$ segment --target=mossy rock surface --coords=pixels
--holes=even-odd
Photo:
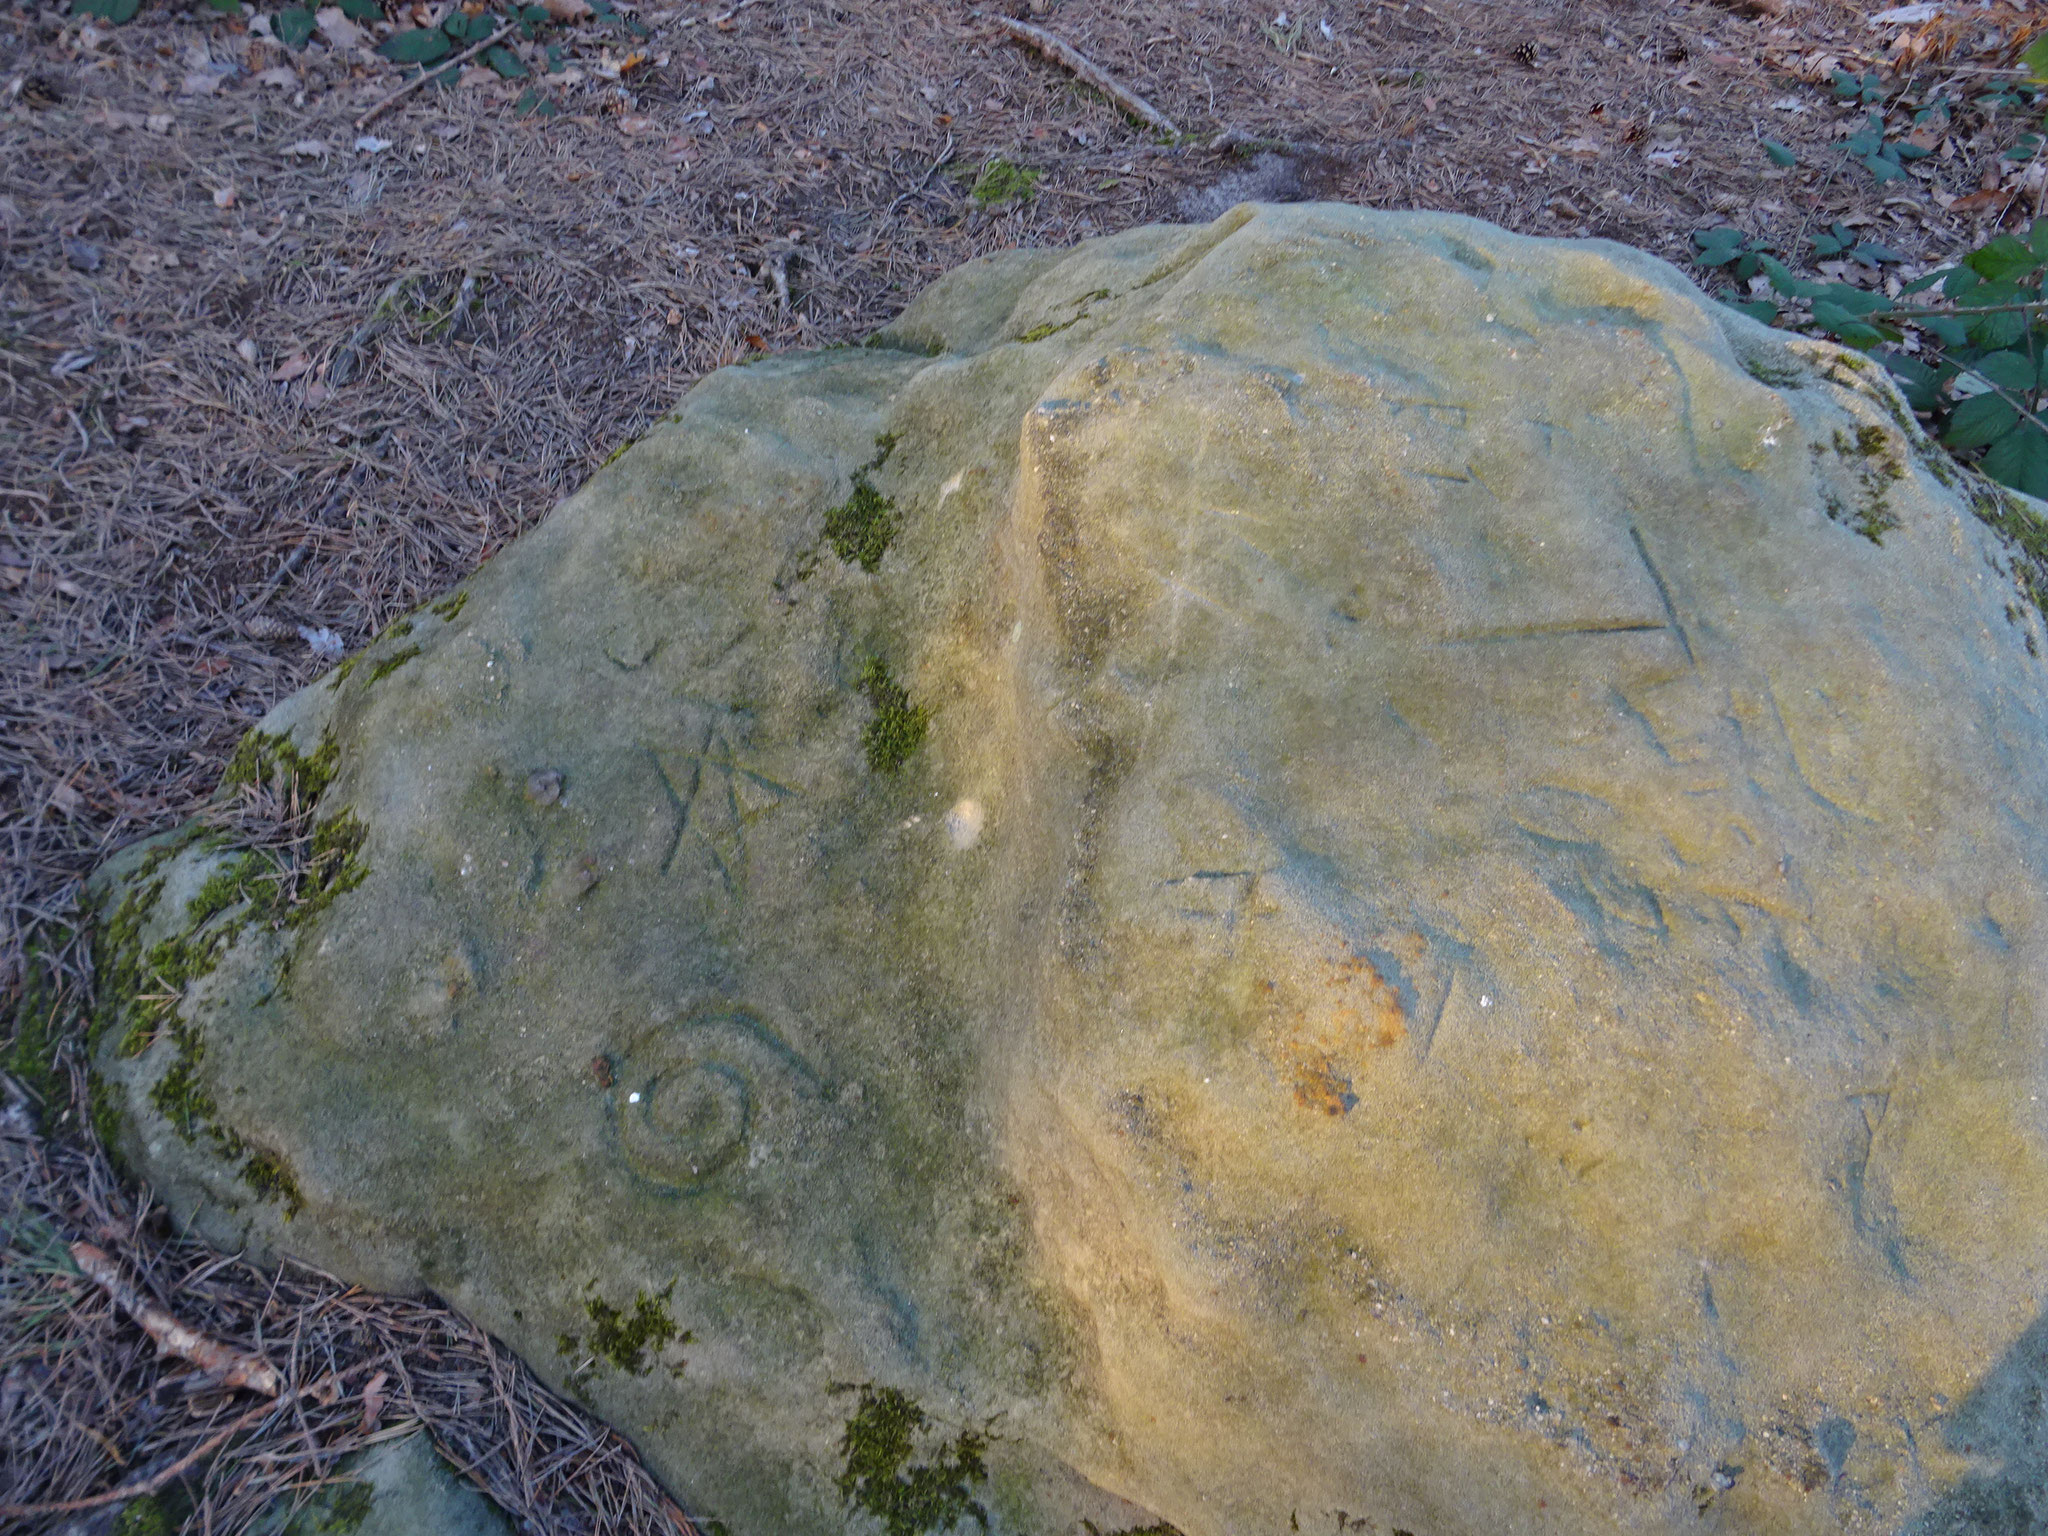
[[[157,1031],[105,1030],[96,1067],[130,1162],[221,1243],[294,1252],[370,1285],[442,1293],[633,1438],[685,1505],[739,1536],[891,1530],[1279,1532],[1930,1532],[2040,1502],[2048,1246],[2048,933],[2043,910],[2048,745],[2036,502],[1992,491],[1934,450],[1866,359],[1756,327],[1656,260],[1606,243],[1531,241],[1464,219],[1303,204],[969,263],[869,345],[725,370],[462,590],[278,709],[262,728],[320,771],[331,868],[314,908],[208,907],[242,887],[219,838],[159,841],[116,857],[99,881],[128,986],[154,998],[141,954],[196,955],[173,1001],[107,1003]],[[152,1092],[178,1070],[176,1097],[223,1134],[182,1137]]]

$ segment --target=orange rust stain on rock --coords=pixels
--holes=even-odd
[[[1357,1102],[1350,1079],[1342,1074],[1328,1057],[1317,1062],[1300,1064],[1297,1068],[1294,1085],[1295,1101],[1304,1108],[1335,1116],[1347,1113]]]
[[[1334,1116],[1348,1112],[1357,1102],[1352,1083],[1374,1054],[1395,1046],[1407,1036],[1407,1022],[1397,993],[1371,962],[1338,945],[1304,968],[1301,974],[1264,983],[1271,1010],[1267,1034],[1269,1053],[1292,1086],[1296,1102],[1304,1108]]]

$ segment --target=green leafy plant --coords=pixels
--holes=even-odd
[[[379,44],[376,51],[384,57],[402,64],[428,64],[450,53],[451,41],[442,28],[415,28],[396,33]]]
[[[1782,168],[1790,168],[1798,165],[1798,156],[1792,149],[1780,142],[1769,139],[1763,139],[1762,144],[1767,156],[1775,166]]]
[[[1844,148],[1882,184],[1906,176],[1905,162],[1926,157],[1930,150],[1907,140],[1886,138],[1884,113],[1879,110],[1871,110],[1861,128],[1844,142]]]
[[[1832,89],[1837,98],[1855,101],[1867,105],[1883,103],[1886,92],[1882,77],[1874,71],[1858,76],[1837,68],[1831,76]]]
[[[1978,467],[1993,480],[2048,499],[2048,248],[2048,218],[2021,236],[2003,232],[1954,263],[1902,286],[1898,299],[1848,283],[1802,279],[1753,237],[1728,227],[1696,232],[1694,265],[1720,270],[1741,283],[1761,274],[1775,297],[1727,300],[1753,318],[1817,332],[1877,357],[1895,377],[1910,406],[1926,417],[1948,447],[1966,455],[1981,450]],[[1875,270],[1900,261],[1898,254],[1838,223],[1811,241],[1820,259],[1850,259]],[[1928,300],[1915,303],[1912,296],[1932,291]]]
[[[1696,232],[1693,237],[1697,250],[1692,259],[1696,265],[1711,268],[1725,268],[1732,278],[1745,283],[1760,270],[1762,260],[1773,250],[1770,246],[1745,234],[1734,226],[1720,226]]]
[[[313,12],[301,6],[287,6],[277,12],[272,21],[272,30],[279,42],[292,49],[304,48],[317,26]]]
[[[1907,285],[1901,295],[1938,288],[1947,305],[1901,306],[1873,313],[1872,319],[1913,329],[1920,344],[1916,355],[1901,351],[1882,355],[1913,407],[1934,414],[1944,441],[1954,450],[1984,449],[1980,467],[1995,480],[2034,495],[2048,497],[2048,424],[2041,413],[2048,407],[2048,303],[2043,300],[2044,275],[2048,275],[2048,220],[2035,222],[2024,239],[2004,232],[1949,266]]]
[[[100,19],[116,25],[124,24],[132,20],[139,10],[140,0],[72,0],[71,15]]]
[[[1835,222],[1829,232],[1812,237],[1815,255],[1823,260],[1846,257],[1873,268],[1888,264],[1896,264],[1903,259],[1899,253],[1885,246],[1862,239],[1840,222]]]

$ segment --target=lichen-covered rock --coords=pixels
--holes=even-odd
[[[1989,1530],[2039,1499],[2048,1213],[2044,693],[2040,511],[1949,464],[1863,358],[1761,329],[1625,248],[1519,238],[1465,219],[1299,205],[970,263],[870,345],[727,370],[465,587],[280,708],[229,776],[288,833],[250,851],[190,831],[127,852],[105,871],[100,1076],[125,1155],[220,1241],[293,1251],[373,1285],[439,1290],[630,1434],[686,1504],[737,1533],[1133,1530],[1400,1533]]]

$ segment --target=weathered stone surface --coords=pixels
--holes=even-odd
[[[440,1455],[425,1431],[371,1447],[346,1461],[340,1470],[341,1479],[322,1488],[306,1505],[294,1511],[282,1499],[276,1512],[258,1524],[259,1536],[510,1536],[511,1527],[496,1506],[472,1485],[461,1479]]]
[[[1650,258],[1602,243],[1528,241],[1468,220],[1307,205],[975,263],[941,282],[875,345],[728,369],[460,592],[273,714],[326,830],[297,908],[222,847],[159,839],[108,866],[105,961],[132,1001],[105,1029],[99,1062],[128,1156],[221,1241],[288,1249],[373,1284],[443,1292],[632,1435],[688,1504],[744,1533],[917,1529],[985,1505],[994,1530],[1224,1533],[1982,1530],[2038,1498],[2048,1175],[2043,1134],[2043,634],[2024,560],[1984,519],[2047,547],[2037,509],[1956,471],[1862,359],[1755,327]],[[282,782],[275,740],[243,763]]]

